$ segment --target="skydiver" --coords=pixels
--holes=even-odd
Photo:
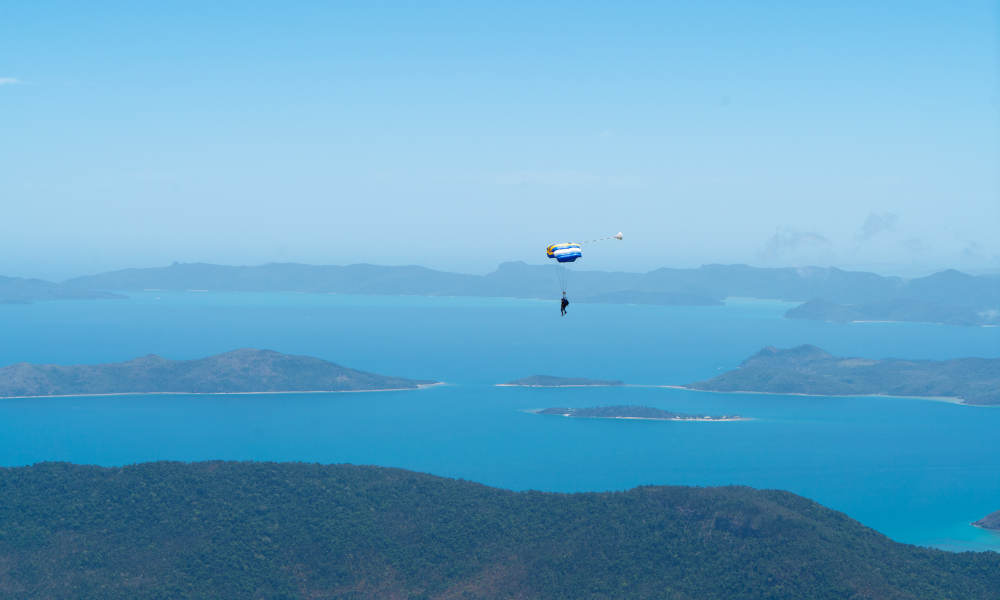
[[[562,294],[562,296],[560,304],[561,316],[566,316],[566,309],[569,304],[569,302],[566,296],[565,290]]]

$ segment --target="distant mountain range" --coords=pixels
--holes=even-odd
[[[198,263],[178,264],[163,268],[130,269],[71,279],[65,285],[82,289],[115,291],[151,289],[176,290],[199,289],[221,291],[292,291],[325,293],[400,294],[548,298],[559,293],[555,265],[529,265],[520,261],[500,264],[497,270],[484,276],[443,272],[416,266],[389,267],[372,265],[316,266],[297,264],[272,264],[257,266],[224,266]],[[738,296],[799,301],[822,298],[837,302],[862,302],[882,298],[904,287],[902,279],[829,268],[802,268],[766,269],[740,265],[708,265],[695,269],[660,269],[644,273],[573,270],[570,276],[570,286],[574,301],[632,302],[658,304],[718,304],[727,297]]]
[[[622,492],[572,493],[515,492],[390,468],[292,463],[162,462],[111,468],[53,463],[0,469],[0,597],[44,599],[263,598],[590,599],[765,600],[919,599],[1000,600],[1000,553],[954,553],[897,543],[843,515],[790,492],[733,487],[645,486]]]
[[[959,398],[966,404],[1000,404],[1000,359],[964,358],[944,361],[852,358],[836,357],[814,346],[805,345],[789,349],[766,348],[743,362],[739,368],[706,381],[689,384],[688,388],[715,391],[735,391],[824,395],[876,395]]]
[[[758,268],[745,265],[707,265],[693,269],[664,268],[644,273],[572,270],[569,287],[571,302],[586,302],[668,305],[720,305],[727,297],[748,297],[806,303],[787,312],[788,317],[838,321],[897,320],[972,325],[1000,324],[1000,275],[973,276],[951,270],[912,280],[833,268]],[[60,284],[36,281],[37,292],[6,293],[0,280],[0,301],[9,298],[25,301],[60,297],[107,297],[108,292],[145,290],[280,291],[323,293],[534,298],[557,298],[560,292],[554,265],[529,265],[520,261],[501,264],[496,271],[482,276],[439,271],[417,266],[389,267],[363,264],[346,266],[318,266],[286,263],[255,266],[228,266],[198,263],[181,263],[159,268],[128,269],[72,279]]]
[[[313,357],[289,355],[267,350],[241,349],[201,359],[176,361],[150,355],[125,362],[94,365],[44,365],[20,363],[0,368],[0,397],[145,393],[238,393],[316,391],[361,391],[395,389],[415,389],[431,382],[379,375],[351,369]]]

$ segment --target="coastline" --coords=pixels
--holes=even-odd
[[[347,390],[299,390],[283,391],[279,390],[244,392],[182,392],[178,391],[154,392],[119,392],[76,394],[30,395],[18,396],[0,396],[0,400],[14,399],[65,398],[106,397],[117,396],[181,395],[264,395],[287,394],[319,394],[342,393],[361,393],[407,391],[416,391],[437,386],[446,385],[446,382],[432,382],[434,383],[418,384],[414,387],[402,388],[390,388]]]
[[[618,385],[605,384],[543,385],[536,385],[503,383],[493,385],[497,387],[546,388],[581,388],[614,387],[657,388],[688,391],[727,394],[744,394],[785,396],[841,398],[878,398],[909,399],[938,402],[971,407],[1000,407],[1000,405],[976,404],[966,402],[963,398],[955,396],[939,396],[897,395],[880,393],[858,394],[827,394],[796,392],[779,392],[744,390],[718,390],[695,388],[682,385],[660,384],[634,384],[626,383]]]
[[[744,394],[767,395],[813,397],[846,398],[900,398],[942,402],[965,406],[989,407],[994,405],[972,404],[965,402],[961,397],[945,396],[925,396],[911,395],[873,394],[820,394],[797,392],[776,392],[741,390],[716,390],[695,388],[686,386],[670,385],[659,385],[654,387],[699,392],[730,394]]]

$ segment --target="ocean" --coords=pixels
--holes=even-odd
[[[723,307],[666,307],[572,303],[567,317],[559,317],[558,301],[473,298],[147,291],[122,300],[54,302],[0,306],[0,366],[22,361],[61,364],[118,361],[152,353],[175,359],[196,358],[245,346],[320,357],[349,367],[402,376],[443,381],[446,385],[408,392],[248,395],[162,395],[0,400],[0,466],[15,466],[50,460],[113,466],[153,460],[259,460],[370,464],[405,468],[518,490],[577,491],[618,490],[640,485],[744,485],[793,491],[842,512],[896,540],[954,550],[1000,550],[1000,535],[972,527],[970,523],[1000,508],[1000,409],[909,398],[836,398],[696,392],[658,387],[702,380],[730,368],[768,344],[781,348],[810,342],[838,355],[939,359],[967,356],[1000,357],[1000,329],[893,323],[836,324],[784,319],[789,303],[732,298]],[[552,406],[584,406],[640,404],[686,413],[739,414],[753,420],[715,423],[575,419],[530,414],[527,410]],[[494,385],[533,373],[624,380],[634,387],[585,389],[503,388]]]

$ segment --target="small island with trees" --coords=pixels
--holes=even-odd
[[[621,386],[625,383],[619,380],[601,380],[576,377],[561,377],[546,375],[533,375],[496,385],[500,387],[598,387]]]
[[[745,392],[831,396],[890,396],[947,399],[957,403],[977,405],[1000,405],[1000,359],[964,358],[940,361],[927,360],[875,359],[834,356],[815,346],[803,345],[791,349],[766,348],[744,361],[738,368],[708,380],[689,384],[687,389],[723,392]]]
[[[698,415],[678,413],[656,408],[644,406],[624,405],[622,406],[606,406],[583,408],[556,407],[534,410],[535,414],[582,418],[626,419],[639,420],[672,421],[739,421],[748,419],[735,415]]]
[[[20,363],[0,368],[0,397],[30,397],[162,393],[238,394],[255,393],[377,391],[418,389],[437,382],[380,375],[352,369],[314,357],[284,354],[275,351],[245,348],[195,360],[171,360],[155,355],[149,355],[124,362],[93,365],[55,365]]]
[[[996,531],[1000,532],[1000,511],[997,511],[973,523],[974,526],[984,529]]]

